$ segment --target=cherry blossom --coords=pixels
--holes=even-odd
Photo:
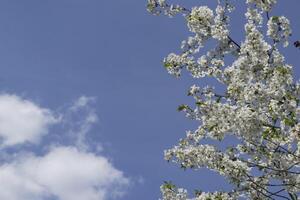
[[[300,199],[300,106],[300,85],[293,80],[293,67],[286,62],[279,49],[281,42],[286,48],[291,33],[290,22],[285,16],[270,16],[271,8],[276,4],[276,0],[246,0],[247,9],[245,16],[247,21],[244,26],[245,38],[240,44],[231,37],[229,28],[231,11],[233,13],[235,6],[228,0],[219,0],[216,8],[212,9],[204,5],[188,8],[178,5],[169,4],[164,0],[148,0],[148,11],[156,15],[162,14],[172,17],[181,13],[186,20],[187,26],[192,35],[182,42],[180,53],[171,53],[164,60],[164,65],[169,73],[178,77],[186,70],[194,78],[210,77],[215,79],[226,88],[221,95],[215,91],[214,86],[201,87],[193,84],[187,94],[195,99],[195,105],[180,105],[177,110],[185,112],[186,116],[198,122],[199,126],[195,131],[187,131],[185,138],[179,140],[179,144],[165,151],[165,160],[178,164],[181,168],[197,170],[205,167],[216,172],[225,177],[234,188],[230,191],[217,191],[212,193],[196,190],[195,194],[191,194],[185,189],[178,187],[169,181],[161,186],[162,200],[210,200],[265,199]],[[227,147],[227,151],[221,151],[217,145],[208,145],[205,139],[212,139],[222,141],[226,136],[236,137],[240,142]],[[214,40],[216,44],[214,48],[203,53],[202,49],[209,40]],[[234,61],[229,64],[225,57],[233,57]],[[264,27],[268,28],[265,34]]]

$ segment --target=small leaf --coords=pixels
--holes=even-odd
[[[288,193],[292,200],[297,200],[297,195],[294,193]]]
[[[195,104],[198,106],[200,106],[205,105],[205,103],[201,101],[197,101]]]
[[[209,132],[213,130],[217,125],[212,125],[214,126],[209,127],[208,132],[209,130]]]
[[[270,129],[268,127],[267,129],[263,131],[262,136],[263,139],[269,138],[268,137],[270,133]]]
[[[197,197],[201,195],[202,193],[202,191],[200,190],[196,190],[198,189],[194,190],[195,196]]]
[[[171,63],[165,62],[164,65],[165,68],[170,68],[174,66],[171,64]]]
[[[180,111],[182,111],[188,109],[188,106],[183,104],[179,106],[178,106],[177,110]]]
[[[295,120],[289,118],[285,118],[283,121],[285,125],[292,126],[294,126],[296,122],[295,121]]]
[[[272,21],[273,21],[277,23],[279,22],[279,17],[277,16],[272,16]]]
[[[176,187],[174,184],[173,185],[171,181],[164,181],[163,187],[166,189],[174,190]]]

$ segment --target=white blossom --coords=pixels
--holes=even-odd
[[[216,15],[214,19],[214,24],[211,31],[212,33],[212,37],[221,41],[223,40],[227,40],[229,33],[228,26],[227,28],[227,23],[230,17],[226,16],[226,8],[222,6],[218,5],[216,9]]]
[[[278,17],[279,16],[272,16],[268,22],[268,28],[267,35],[271,38],[276,42],[280,42],[283,41],[285,47],[288,46],[288,39],[292,32],[290,27],[290,23],[288,19],[286,17],[282,16]]]
[[[190,30],[192,32],[198,33],[198,34],[206,36],[210,35],[211,31],[211,26],[213,23],[213,19],[214,15],[212,10],[206,6],[201,6],[199,7],[193,7],[191,12],[190,15],[187,16],[187,23]]]
[[[293,80],[293,67],[288,64],[278,48],[278,44],[282,42],[285,47],[291,34],[290,21],[282,16],[269,16],[269,12],[276,3],[276,0],[246,0],[247,10],[245,14],[247,21],[244,27],[245,37],[242,42],[233,40],[230,35],[229,26],[230,20],[229,15],[233,7],[228,0],[219,1],[215,12],[206,6],[193,7],[191,10],[178,6],[178,10],[186,18],[189,29],[193,36],[182,42],[182,52],[178,54],[171,53],[164,59],[164,64],[169,73],[179,77],[185,68],[194,78],[210,77],[215,78],[225,89],[218,93],[212,86],[202,87],[193,84],[187,93],[195,99],[195,106],[181,105],[178,110],[185,112],[186,116],[198,122],[198,128],[194,131],[187,131],[186,138],[180,139],[179,144],[165,151],[165,159],[178,164],[181,168],[197,170],[204,167],[217,172],[226,178],[234,186],[232,191],[203,192],[198,190],[191,199],[187,190],[178,187],[169,182],[161,186],[163,200],[210,200],[265,199],[273,199],[285,197],[293,200],[299,198],[300,187],[300,85]],[[227,151],[223,151],[216,145],[206,145],[206,138],[221,141],[229,135],[236,138],[240,142],[227,146]],[[216,44],[215,48],[199,54],[208,40],[214,40]],[[155,4],[156,9],[170,11],[170,6],[163,0]],[[267,35],[264,34],[263,21],[267,21]],[[226,62],[227,55],[234,59],[233,63]],[[269,44],[265,37],[267,36],[272,39]],[[268,15],[263,15],[266,11]],[[274,188],[278,189],[275,193]]]
[[[253,3],[255,4],[263,10],[266,11],[272,10],[271,9],[277,2],[277,0],[246,0],[247,3]]]

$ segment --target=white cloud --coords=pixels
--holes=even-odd
[[[75,111],[83,107],[85,107],[91,102],[95,101],[95,98],[93,97],[89,97],[82,95],[84,96],[79,97],[74,103],[71,108],[71,110]]]
[[[12,153],[0,154],[0,194],[0,199],[15,200],[35,200],[48,199],[52,197],[59,200],[106,200],[116,197],[120,197],[125,193],[127,188],[132,182],[124,176],[122,171],[116,169],[106,157],[97,155],[89,151],[91,145],[86,140],[87,134],[98,120],[95,110],[89,103],[94,102],[94,98],[83,96],[74,102],[74,104],[60,113],[60,118],[56,119],[51,110],[39,106],[30,101],[15,95],[4,94],[0,95],[0,148],[30,142],[38,142],[43,136],[49,132],[49,126],[57,122],[61,130],[68,129],[58,138],[62,140],[66,139],[66,135],[72,135],[71,139],[73,146],[57,146],[50,148],[48,152],[43,155],[37,155],[34,153],[21,153],[16,152]],[[66,141],[49,141],[42,147],[47,148],[55,143],[62,143]]]
[[[22,158],[20,157],[10,163],[0,166],[0,199],[19,200],[37,200],[44,199],[50,196],[54,196],[61,200],[105,200],[123,194],[124,190],[129,184],[129,180],[104,157],[83,151],[81,151],[73,147],[55,147],[49,151],[46,155],[42,156],[28,155]]]
[[[70,107],[65,109],[65,112],[61,114],[62,118],[62,122],[66,130],[66,132],[73,142],[74,145],[79,148],[82,149],[88,150],[91,145],[91,144],[86,141],[87,137],[87,135],[95,124],[98,123],[98,117],[96,113],[95,109],[93,105],[96,99],[93,97],[82,96],[77,99],[74,102]],[[100,145],[99,141],[97,141],[97,145],[99,146]]]
[[[35,143],[39,141],[40,137],[48,133],[48,129],[49,125],[57,122],[57,121],[49,109],[42,108],[30,101],[15,95],[5,94],[0,94],[0,138],[2,141],[0,144],[2,146],[10,146],[27,142],[31,142]]]

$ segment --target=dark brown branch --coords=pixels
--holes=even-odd
[[[228,37],[229,41],[236,45],[238,48],[239,51],[241,48],[242,47],[229,36]]]
[[[294,174],[300,174],[300,172],[297,172],[289,171],[289,169],[278,169],[267,166],[260,165],[255,163],[244,160],[242,160],[242,161],[252,165],[255,167],[267,169],[278,172],[284,172]]]
[[[257,190],[258,191],[266,197],[271,199],[275,199],[271,197],[273,196],[280,197],[285,199],[290,200],[289,198],[278,194],[279,193],[274,193],[269,191],[258,184],[253,180],[252,181],[251,175],[250,177],[247,173],[248,178],[249,178],[248,180],[256,186],[264,191],[270,195],[267,195],[261,191]],[[256,189],[258,188],[253,188]]]
[[[300,156],[294,155],[296,154],[290,151],[284,147],[270,140],[266,139],[264,140],[267,141],[273,144],[273,145],[280,146],[278,147],[285,151],[289,154],[290,154],[299,159],[300,159]]]
[[[267,10],[266,15],[268,20],[270,20],[269,13]]]

